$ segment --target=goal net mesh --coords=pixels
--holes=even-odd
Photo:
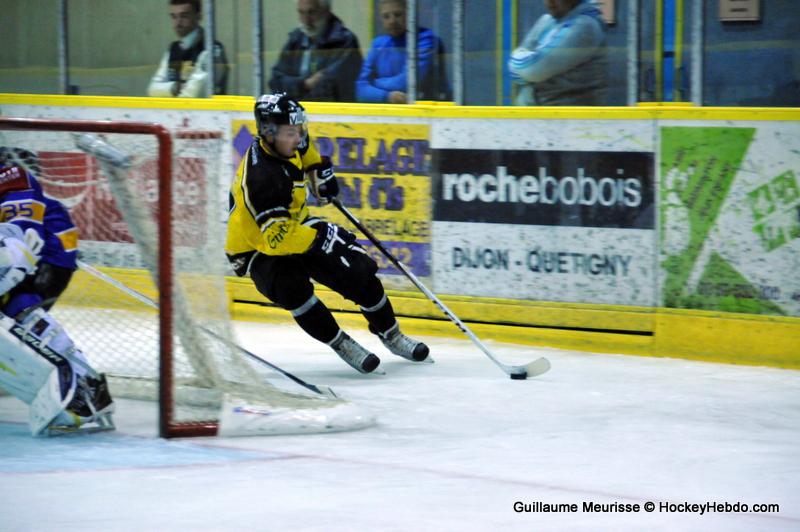
[[[276,375],[242,351],[233,340],[225,282],[227,266],[224,256],[224,189],[221,181],[222,140],[219,132],[172,132],[171,169],[165,167],[157,135],[96,131],[61,131],[8,129],[0,120],[0,146],[40,181],[45,193],[66,205],[79,232],[80,259],[157,304],[160,275],[171,270],[171,297],[161,300],[161,309],[81,269],[75,273],[69,287],[51,311],[95,369],[107,375],[113,397],[161,401],[161,435],[250,434],[277,434],[357,429],[372,423],[371,416],[349,402],[313,394],[298,386],[293,390],[275,386]],[[166,355],[173,377],[166,394],[159,395],[160,364]],[[159,198],[164,192],[164,178],[172,184],[169,213],[160,213]],[[171,334],[164,338],[165,322]]]

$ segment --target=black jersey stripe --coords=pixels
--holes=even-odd
[[[255,209],[250,200],[250,195],[248,187],[248,181],[249,169],[252,157],[251,152],[258,147],[254,143],[247,151],[245,156],[247,160],[243,166],[243,174],[240,185],[245,206],[253,218],[256,219],[258,214]]]
[[[274,224],[279,223],[283,223],[291,221],[288,217],[272,217],[267,220],[260,228],[261,232],[264,233]]]
[[[265,222],[271,218],[275,218],[286,219],[290,217],[289,210],[284,207],[281,206],[268,209],[258,214],[255,218],[256,223],[260,226]]]

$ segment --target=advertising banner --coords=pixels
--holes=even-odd
[[[140,246],[134,244],[134,232],[131,227],[134,218],[154,235],[158,234],[160,170],[156,140],[153,135],[113,133],[96,134],[94,138],[129,156],[127,167],[115,169],[80,149],[75,134],[55,131],[17,131],[9,130],[0,135],[13,161],[23,166],[37,181],[46,195],[63,204],[77,229],[79,248],[84,260],[98,264],[117,267],[144,267]],[[187,253],[185,249],[210,244],[209,231],[218,227],[217,193],[220,168],[218,156],[221,144],[218,138],[174,138],[173,142],[172,175],[173,179],[172,240],[178,260]],[[6,204],[0,219],[7,219],[29,211],[36,202],[21,199]],[[112,186],[109,178],[112,174],[118,176],[117,186]]]
[[[590,302],[647,306],[654,304],[654,166],[652,152],[600,152],[443,149],[434,151],[434,166],[437,170],[434,179],[434,257],[436,289],[444,293],[556,301]]]
[[[342,202],[395,256],[406,264],[416,276],[425,277],[430,275],[431,208],[429,130],[427,125],[405,124],[350,123],[311,122],[308,129],[319,154],[331,157],[340,186]],[[324,217],[357,233],[360,242],[377,262],[382,274],[401,275],[373,245],[355,230],[342,214],[333,206],[315,206],[311,198],[311,210],[314,215]],[[252,141],[255,127],[254,120],[232,120],[234,157],[238,163]]]
[[[444,149],[434,151],[434,162],[440,181],[437,186],[434,219],[438,221],[460,221],[535,225],[653,229],[654,220],[652,154],[639,152],[602,152]]]
[[[85,120],[119,122],[145,122],[159,124],[174,132],[173,143],[174,199],[176,207],[173,212],[175,257],[182,268],[191,270],[190,249],[202,241],[210,250],[218,248],[216,234],[227,209],[227,189],[232,173],[227,152],[219,149],[231,122],[229,113],[181,109],[115,108],[104,102],[101,106],[67,105],[3,105],[4,116],[62,120]],[[44,190],[67,205],[80,234],[79,247],[84,260],[92,264],[128,268],[145,268],[139,247],[131,243],[129,228],[100,169],[94,161],[78,149],[71,134],[41,131],[37,132],[1,132],[0,144],[13,146],[19,142],[38,153],[43,174],[39,176]],[[108,133],[99,135],[103,140],[133,157],[134,163],[128,172],[127,186],[143,203],[142,209],[150,213],[149,219],[155,224],[157,212],[157,147],[155,137],[149,136]],[[203,133],[222,134],[223,139],[204,138]]]
[[[766,314],[800,316],[800,178],[800,133],[796,125],[788,123],[759,124],[753,127],[661,127],[661,267],[663,278],[663,305],[676,308],[692,308]]]
[[[96,242],[125,243],[133,242],[133,237],[104,176],[93,158],[84,153],[39,151],[38,155],[41,172],[39,180],[46,194],[58,200],[68,208],[70,216],[78,229],[81,240]],[[188,157],[175,157],[174,166],[175,170],[174,177],[175,202],[179,207],[172,211],[174,230],[173,242],[177,246],[189,246],[206,239],[207,221],[204,216],[205,210],[199,207],[210,201],[206,176],[211,170],[204,158]],[[126,174],[126,186],[140,199],[142,207],[147,208],[151,222],[155,225],[158,209],[158,171],[156,160],[152,158],[139,157]]]

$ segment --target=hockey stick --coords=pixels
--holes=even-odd
[[[270,368],[299,385],[309,390],[321,395],[333,398],[340,397],[329,387],[320,385],[316,385],[309,383],[273,364],[234,342],[225,338],[212,330],[201,325],[197,325],[201,330],[244,354],[253,360]],[[147,296],[129,287],[123,283],[104,273],[81,260],[78,260],[78,265],[82,270],[111,285],[143,303],[153,308],[158,309],[158,303]]]
[[[550,363],[548,359],[542,357],[525,365],[508,365],[500,362],[462,321],[408,269],[405,265],[393,256],[384,246],[341,202],[337,197],[330,200],[345,216],[356,227],[376,246],[383,255],[387,257],[398,270],[402,273],[429,299],[463,332],[478,346],[485,355],[513,379],[522,380],[543,374],[550,369]]]

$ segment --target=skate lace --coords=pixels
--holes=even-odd
[[[369,352],[361,346],[350,337],[345,337],[335,349],[339,356],[352,364],[360,367],[360,366],[369,354]]]
[[[388,337],[383,339],[384,344],[392,353],[403,356],[410,356],[414,351],[418,343],[418,342],[410,338],[402,333],[398,331]]]

